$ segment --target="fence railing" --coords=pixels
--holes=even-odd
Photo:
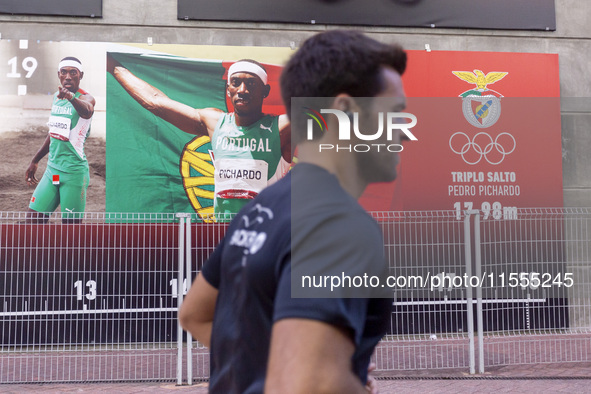
[[[58,213],[45,224],[30,222],[24,213],[0,212],[0,318],[1,326],[0,383],[35,382],[168,380],[184,383],[209,377],[209,352],[180,329],[176,317],[184,292],[226,230],[227,222],[198,223],[195,214],[120,214],[86,213],[81,224],[62,224]],[[474,373],[495,365],[591,361],[591,209],[518,209],[507,214],[481,211],[380,212],[373,214],[382,226],[390,271],[393,305],[390,329],[373,355],[379,371],[461,368]]]

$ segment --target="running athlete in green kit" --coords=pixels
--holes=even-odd
[[[90,132],[91,121],[94,112],[95,100],[90,94],[80,88],[80,82],[84,74],[81,62],[76,57],[66,57],[59,62],[58,69],[59,87],[53,98],[51,114],[48,122],[49,134],[41,147],[35,155],[25,174],[26,180],[29,185],[37,185],[30,202],[26,220],[44,223],[48,221],[50,215],[60,204],[62,213],[62,222],[67,223],[79,223],[85,209],[86,199],[86,192],[89,181],[89,167],[84,151],[84,144]],[[47,168],[42,178],[38,180],[35,176],[39,161],[49,153]]]
[[[267,83],[267,74],[263,66],[257,62],[249,59],[237,61],[228,70],[227,94],[234,108],[234,112],[228,113],[216,108],[196,109],[171,99],[162,92],[134,75],[108,55],[107,62],[107,69],[130,95],[146,109],[185,132],[197,135],[207,135],[211,140],[215,170],[214,212],[217,216],[236,213],[265,187],[280,178],[287,172],[291,158],[290,125],[286,115],[273,116],[262,113],[263,100],[269,95],[270,87]]]

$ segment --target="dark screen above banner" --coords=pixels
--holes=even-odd
[[[56,15],[75,16],[98,17],[102,17],[102,0],[29,0],[25,1],[19,0],[0,0],[0,14],[14,14],[37,15]]]
[[[276,0],[252,0],[246,3],[237,3],[232,0],[178,0],[178,18],[186,20],[208,20],[321,24],[361,25],[374,26],[468,28],[489,29],[556,30],[554,0],[421,0],[306,0],[298,1]]]

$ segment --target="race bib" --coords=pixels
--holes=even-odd
[[[47,124],[49,128],[49,135],[54,138],[59,139],[63,141],[69,141],[71,119],[63,117],[55,116],[51,116]]]
[[[216,197],[223,198],[231,198],[250,199],[257,195],[261,190],[267,186],[268,170],[268,163],[262,160],[246,159],[219,159],[215,161],[215,187]]]

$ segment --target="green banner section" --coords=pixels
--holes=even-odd
[[[127,93],[111,74],[107,74],[107,133],[106,156],[106,212],[143,213],[191,212],[206,213],[213,212],[213,166],[209,155],[210,145],[208,137],[201,137],[185,133],[146,110]],[[205,61],[165,55],[146,55],[122,53],[109,53],[112,57],[138,77],[160,90],[170,98],[194,108],[218,108],[226,111],[224,70],[221,61]]]

